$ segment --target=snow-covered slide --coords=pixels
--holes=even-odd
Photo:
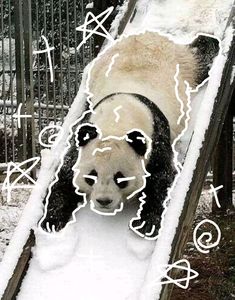
[[[61,154],[66,146],[66,140],[69,134],[69,128],[82,113],[86,97],[86,71],[78,94],[70,110],[63,126],[64,130],[62,142],[50,152],[44,151],[38,183],[33,192],[1,264],[0,296],[3,294],[8,281],[11,276],[18,258],[31,228],[35,228],[36,242],[28,271],[22,284],[18,299],[22,300],[31,299],[124,299],[159,299],[162,286],[160,282],[168,263],[172,251],[171,247],[184,203],[193,175],[213,109],[216,96],[222,93],[220,85],[224,88],[221,79],[227,79],[231,74],[231,70],[226,63],[229,54],[230,63],[234,64],[234,58],[231,54],[233,35],[233,28],[231,23],[226,27],[233,1],[210,1],[204,6],[196,1],[177,1],[181,11],[176,11],[172,1],[148,1],[140,0],[137,4],[135,16],[125,29],[125,34],[137,34],[145,25],[148,30],[160,30],[164,33],[170,33],[176,41],[187,43],[199,32],[212,34],[221,39],[222,51],[213,64],[207,85],[202,88],[197,95],[193,95],[196,105],[193,109],[188,135],[182,141],[184,148],[188,148],[183,169],[171,194],[172,199],[166,213],[161,234],[157,241],[144,240],[128,229],[128,223],[136,211],[136,207],[131,205],[122,212],[114,216],[103,216],[96,214],[87,207],[77,212],[77,221],[66,228],[63,233],[45,234],[36,228],[37,222],[42,214],[42,201],[45,196],[48,185],[55,172]],[[189,145],[187,144],[193,131],[193,135]]]

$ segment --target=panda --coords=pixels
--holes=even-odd
[[[46,214],[42,220],[41,225],[44,229],[53,228],[58,231],[65,227],[74,211],[90,202],[91,209],[101,214],[111,215],[125,208],[125,202],[142,200],[135,219],[130,220],[130,226],[138,235],[151,239],[157,238],[164,208],[163,204],[176,173],[173,161],[173,153],[171,144],[184,127],[184,119],[177,123],[180,113],[180,104],[175,93],[175,80],[176,66],[179,65],[178,84],[178,91],[180,99],[186,106],[185,80],[193,89],[208,77],[208,72],[211,64],[219,49],[219,44],[217,40],[207,36],[200,36],[190,45],[176,44],[166,36],[156,32],[145,32],[140,34],[121,38],[103,52],[95,59],[89,72],[88,83],[90,95],[87,105],[92,107],[74,130],[73,138],[70,142],[71,146],[63,159],[63,164],[58,173],[58,180],[51,188],[47,196]]]

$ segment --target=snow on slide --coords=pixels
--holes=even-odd
[[[173,192],[173,199],[166,214],[162,233],[157,242],[144,240],[128,230],[128,223],[136,211],[136,207],[130,206],[115,216],[102,216],[90,211],[88,206],[77,213],[77,222],[67,227],[63,233],[49,234],[43,234],[36,228],[36,243],[28,272],[24,280],[17,299],[21,300],[72,299],[80,300],[114,299],[153,300],[159,297],[161,284],[153,284],[159,276],[159,267],[168,263],[171,248],[171,244],[178,221],[187,189],[199,152],[208,123],[225,61],[227,55],[220,55],[213,66],[211,79],[207,85],[194,100],[198,99],[199,105],[195,105],[191,127],[194,126],[195,133],[192,140],[181,176]],[[143,29],[143,24],[149,29],[155,30],[160,29],[164,32],[171,33],[180,40],[186,42],[199,31],[215,34],[221,39],[233,1],[229,0],[224,1],[220,0],[203,2],[198,6],[196,0],[182,0],[177,2],[179,9],[175,10],[175,5],[172,0],[162,1],[153,1],[139,0],[137,13],[133,23],[128,25],[126,33],[135,33]],[[0,298],[13,271],[21,249],[26,240],[30,227],[35,227],[42,210],[41,202],[45,194],[48,182],[52,176],[59,159],[46,154],[39,179],[41,190],[36,188],[31,195],[30,200],[1,264]],[[69,127],[81,113],[84,100],[84,85],[82,85],[63,126],[65,130],[63,143],[51,152],[59,154],[64,150]],[[229,46],[232,32],[228,30],[226,42]]]
[[[29,270],[24,282],[20,293],[18,299],[26,300],[67,299],[94,299],[98,300],[109,299],[117,300],[124,299],[137,299],[138,291],[144,280],[144,275],[148,267],[149,259],[153,250],[154,242],[144,240],[137,238],[128,228],[128,223],[131,217],[135,216],[135,208],[130,207],[115,216],[108,217],[97,214],[87,207],[77,213],[77,223],[67,227],[63,237],[45,238],[45,235],[37,235],[37,246],[34,251],[34,257],[31,262]]]

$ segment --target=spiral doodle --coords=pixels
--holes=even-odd
[[[197,224],[197,225],[194,230],[193,235],[193,239],[195,246],[199,252],[204,253],[204,254],[209,253],[210,250],[208,249],[211,249],[215,247],[219,244],[221,237],[221,232],[219,226],[214,222],[208,219],[206,219]],[[203,232],[197,239],[197,232],[201,225],[205,223],[209,223],[212,224],[215,228],[217,232],[217,238],[215,242],[212,242],[213,238],[212,233],[210,232]],[[204,244],[203,242],[204,239]]]
[[[59,142],[63,134],[63,129],[61,126],[57,125],[48,125],[50,126],[46,126],[39,134],[39,137],[38,137],[40,145],[41,145],[44,147],[51,148],[51,147]],[[45,139],[45,135],[48,135],[47,139],[47,143],[43,142],[43,139]]]

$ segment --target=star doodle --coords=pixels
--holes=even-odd
[[[185,259],[181,259],[172,264],[167,265],[167,267],[159,277],[151,283],[149,284],[152,286],[159,284],[167,284],[172,283],[183,289],[187,289],[189,285],[190,280],[194,279],[195,278],[200,274],[191,268],[189,261]],[[182,278],[173,279],[168,273],[174,269],[182,270],[187,272],[186,276]]]
[[[8,163],[7,171],[7,175],[3,183],[2,190],[7,190],[7,202],[9,203],[11,200],[11,191],[14,189],[19,189],[32,188],[36,185],[36,181],[29,175],[28,174],[38,163],[40,161],[40,157],[34,157],[32,158],[24,161],[20,163],[14,163],[12,162]],[[12,182],[11,181],[11,175],[16,172],[19,172],[20,175]],[[27,179],[30,184],[17,184],[23,177]],[[26,170],[22,169],[23,166],[26,166]],[[29,163],[33,163],[30,166]]]
[[[77,50],[79,50],[83,44],[85,44],[88,39],[94,34],[104,37],[113,42],[114,40],[113,38],[103,25],[102,25],[112,12],[114,8],[115,7],[110,7],[104,11],[97,16],[95,16],[92,12],[88,12],[85,18],[85,21],[83,25],[77,27],[76,30],[82,32],[83,32],[83,38],[82,42],[78,45]],[[89,25],[94,22],[97,24],[94,29],[89,29],[88,26]],[[98,29],[101,29],[99,32]],[[90,17],[90,21],[89,19]]]

